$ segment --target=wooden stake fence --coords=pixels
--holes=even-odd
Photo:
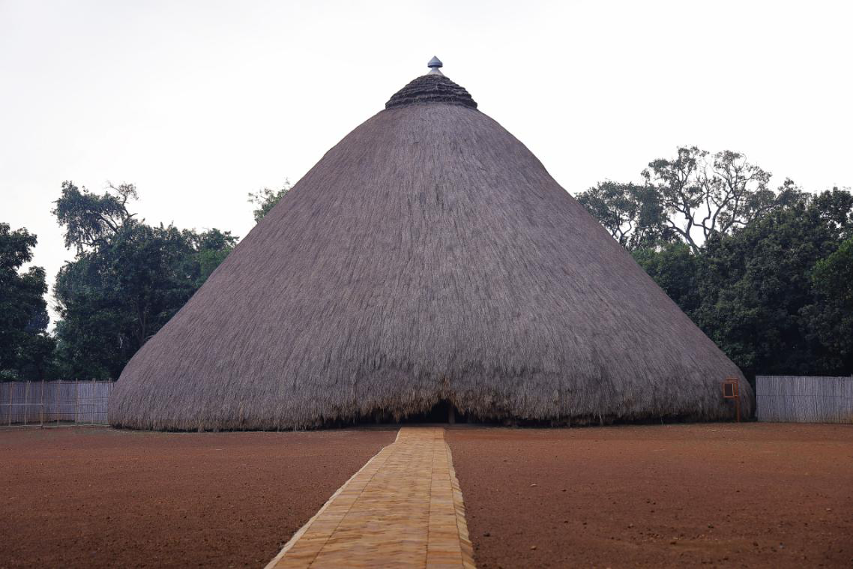
[[[852,423],[852,377],[756,376],[756,387],[757,417],[759,421],[786,422]]]
[[[107,415],[109,400],[113,385],[113,381],[50,381],[40,380],[38,390],[31,381],[0,383],[0,426],[44,425],[51,423],[58,425],[104,425],[108,423]]]

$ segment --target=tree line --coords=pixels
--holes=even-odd
[[[21,267],[31,260],[37,239],[24,228],[12,231],[9,224],[0,223],[0,380],[73,379],[116,379],[135,352],[164,325],[189,299],[237,244],[238,237],[216,228],[201,232],[168,226],[148,224],[129,209],[139,196],[133,184],[111,185],[100,195],[66,180],[62,185],[52,213],[63,231],[65,246],[75,252],[74,259],[62,266],[57,275],[53,290],[58,321],[52,334],[48,332],[47,289],[45,270],[37,266],[21,272]],[[256,221],[260,220],[290,187],[288,183],[280,190],[265,189],[249,195]]]
[[[806,193],[788,178],[776,190],[769,187],[771,174],[746,159],[744,155],[729,150],[712,154],[694,147],[679,148],[675,157],[650,161],[636,182],[602,182],[576,197],[625,248],[677,305],[752,379],[756,374],[848,375],[852,374],[852,197],[850,191],[835,188],[816,194]]]
[[[675,157],[651,160],[635,182],[603,182],[575,196],[674,301],[751,379],[756,374],[849,375],[852,371],[852,197],[850,191],[837,189],[808,194],[787,178],[777,189],[769,188],[771,175],[738,152],[724,151],[712,154],[694,147],[679,148]],[[64,232],[65,244],[76,256],[59,270],[53,290],[59,320],[49,334],[46,275],[41,267],[20,268],[31,260],[37,236],[0,222],[0,380],[27,380],[60,378],[115,379],[135,352],[179,310],[236,245],[238,237],[216,228],[203,232],[147,223],[130,210],[139,193],[132,184],[111,185],[100,195],[68,181],[63,183],[52,213]],[[291,187],[287,182],[281,189],[265,189],[249,195],[255,221],[260,221]]]

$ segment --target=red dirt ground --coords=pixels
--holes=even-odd
[[[0,430],[0,567],[264,567],[290,538],[357,469],[395,437],[395,430],[346,430],[300,433],[163,433],[120,431],[101,428],[11,429]]]
[[[462,427],[448,431],[455,468],[461,482],[476,559],[481,567],[603,566],[852,567],[852,427],[846,426],[750,423],[560,429],[515,429]],[[342,483],[395,435],[395,431],[352,430],[299,433],[156,433],[77,428],[0,430],[0,506],[0,567],[262,567]]]
[[[464,428],[449,430],[447,435],[465,501],[468,525],[479,567],[852,567],[852,426],[743,423],[557,429]]]

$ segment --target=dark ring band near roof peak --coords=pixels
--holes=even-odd
[[[426,74],[413,80],[392,96],[384,107],[388,109],[414,104],[425,103],[444,103],[460,105],[476,109],[477,105],[466,89],[455,83],[445,76],[440,74]]]

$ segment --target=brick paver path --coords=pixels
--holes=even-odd
[[[334,494],[315,516],[296,534],[267,568],[325,568],[358,567],[389,568],[474,568],[471,545],[468,535],[461,492],[452,465],[450,449],[444,439],[444,429],[431,427],[401,428],[394,443],[384,448]]]

